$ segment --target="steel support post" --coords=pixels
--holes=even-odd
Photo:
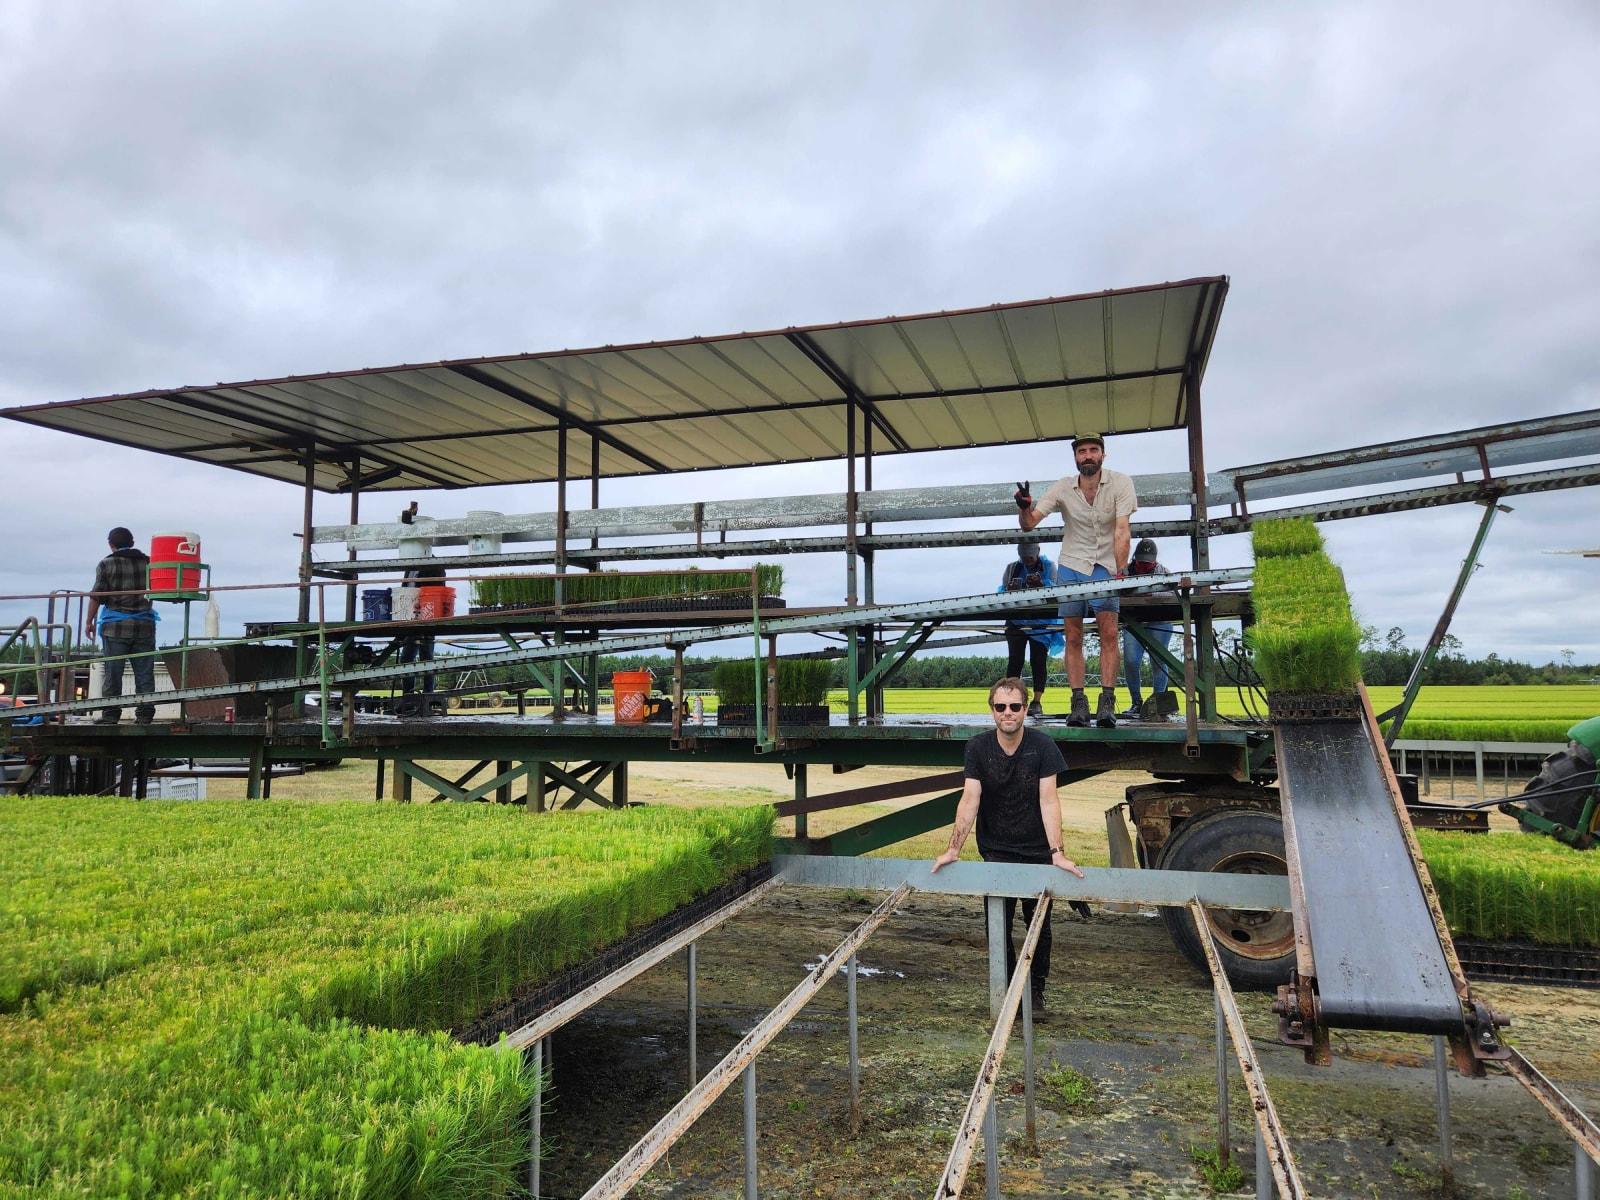
[[[563,419],[558,426],[557,501],[555,554],[554,607],[557,617],[564,614],[564,585],[562,576],[566,573],[567,561],[566,533],[567,524],[568,426]],[[566,660],[558,657],[554,664],[553,720],[561,720],[565,715]],[[557,646],[565,643],[564,628],[559,624],[553,634]]]
[[[1192,532],[1191,536],[1192,570],[1201,572],[1210,568],[1209,537],[1209,517],[1207,499],[1208,483],[1205,468],[1199,362],[1191,362],[1186,372],[1187,409],[1186,417],[1192,497],[1191,510]],[[1197,615],[1195,632],[1197,643],[1198,673],[1206,682],[1198,698],[1201,719],[1213,720],[1216,710],[1214,670],[1212,648],[1213,621],[1210,605],[1204,604]],[[1204,594],[1209,599],[1209,588]]]
[[[349,519],[352,526],[359,524],[360,500],[360,455],[358,451],[353,456],[348,469],[347,478],[350,495]],[[345,619],[347,623],[354,623],[356,616],[357,582],[353,574],[346,590]],[[357,558],[357,552],[352,545],[347,551],[347,561],[354,562]],[[346,693],[346,706],[353,704],[353,690]]]
[[[847,961],[846,972],[847,1002],[850,1128],[853,1135],[859,1134],[861,1124],[859,1065],[857,976],[858,962],[856,954],[852,953]]]
[[[1390,748],[1400,735],[1407,716],[1420,690],[1424,673],[1434,660],[1446,634],[1465,589],[1477,567],[1480,553],[1501,506],[1491,501],[1485,503],[1485,511],[1467,556],[1464,560],[1443,611],[1409,676],[1399,705],[1390,713],[1390,725],[1385,741]]]
[[[985,896],[989,968],[989,991],[991,1020],[999,1020],[1008,983],[1007,958],[1008,931],[1005,927],[1003,898],[997,896]]]
[[[745,1190],[746,1200],[758,1200],[758,1181],[756,1115],[756,1090],[755,1059],[745,1067],[743,1074],[743,1131]]]
[[[533,1070],[536,1082],[536,1092],[532,1099],[530,1121],[531,1128],[529,1174],[529,1190],[532,1200],[540,1200],[540,1161],[542,1153],[543,1039],[535,1042],[532,1048]]]
[[[1453,1172],[1453,1155],[1450,1098],[1448,1089],[1449,1067],[1445,1037],[1436,1035],[1433,1040],[1441,1171],[1447,1176]]]
[[[263,743],[255,743],[250,749],[248,757],[246,792],[246,799],[262,799],[263,770],[265,758],[265,747]]]
[[[1258,1127],[1255,1133],[1255,1195],[1258,1200],[1272,1200],[1275,1188],[1265,1141]]]
[[[794,799],[797,804],[803,803],[808,797],[807,763],[796,763],[794,767]],[[807,812],[797,811],[795,815],[794,835],[797,840],[808,838]],[[854,984],[852,974],[852,997]]]
[[[496,802],[502,804],[510,804],[512,800],[512,781],[508,780],[496,789]],[[501,777],[509,776],[513,766],[511,760],[496,760],[496,774]],[[526,783],[526,776],[523,781]]]
[[[1030,987],[1022,993],[1021,1006],[1024,1049],[1024,1064],[1025,1135],[1030,1147],[1036,1147],[1037,1134],[1036,1123],[1034,1046],[1034,1022]]]
[[[1231,1161],[1231,1140],[1229,1102],[1229,1071],[1227,1049],[1227,1034],[1221,992],[1214,984],[1215,1036],[1216,1076],[1217,1080],[1217,1150],[1219,1166],[1225,1169]]]
[[[992,1095],[985,1110],[983,1129],[985,1145],[985,1165],[986,1169],[985,1188],[986,1200],[999,1200],[999,1139],[997,1105]]]
[[[847,485],[845,505],[846,509],[846,561],[847,605],[854,608],[859,602],[857,580],[857,517],[859,502],[857,490],[856,459],[857,452],[856,435],[857,405],[853,395],[847,395],[846,410],[846,441]]]
[[[1593,1200],[1594,1161],[1590,1158],[1581,1145],[1574,1142],[1575,1166],[1575,1200]]]
[[[303,516],[302,522],[299,578],[298,621],[302,624],[308,623],[310,615],[310,581],[312,577],[312,541],[315,480],[315,443],[308,443],[304,451]]]
[[[685,950],[686,960],[687,1053],[688,1067],[688,1086],[692,1089],[699,1080],[697,1057],[697,942],[690,942]]]

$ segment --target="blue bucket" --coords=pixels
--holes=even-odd
[[[363,621],[381,621],[386,622],[392,620],[392,601],[391,588],[362,590]]]

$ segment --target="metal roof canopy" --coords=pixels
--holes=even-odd
[[[305,485],[309,452],[314,486],[329,491],[452,488],[832,460],[858,454],[847,414],[859,406],[873,454],[1032,443],[1086,432],[1125,433],[1185,427],[1211,347],[1229,281],[1220,276],[956,311],[654,343],[462,360],[113,395],[0,410],[9,419]]]

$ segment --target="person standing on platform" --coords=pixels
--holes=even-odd
[[[400,666],[418,662],[433,662],[435,649],[435,635],[431,632],[404,635],[397,656]],[[440,565],[430,565],[405,571],[403,585],[417,588],[443,585],[446,577],[445,568]],[[430,672],[420,676],[412,674],[403,677],[402,694],[411,694],[420,691],[426,693],[434,692],[436,677]]]
[[[110,553],[98,562],[85,618],[85,636],[91,643],[99,635],[105,656],[102,696],[114,699],[122,695],[125,662],[132,667],[135,698],[154,693],[155,624],[159,619],[148,596],[150,559],[134,546],[134,537],[126,527],[115,527],[106,535]],[[156,709],[153,702],[135,703],[135,719],[140,724],[151,724]],[[95,720],[100,724],[116,724],[120,719],[121,708],[107,708]]]
[[[1063,585],[1123,578],[1128,563],[1131,534],[1130,518],[1139,505],[1131,477],[1104,467],[1105,441],[1099,434],[1082,434],[1073,439],[1072,446],[1078,474],[1057,480],[1035,504],[1025,480],[1015,492],[1021,528],[1030,532],[1055,511],[1063,515],[1064,534],[1057,562],[1057,584]],[[1066,643],[1065,665],[1072,696],[1068,724],[1082,728],[1089,724],[1082,622],[1087,612],[1094,612],[1099,633],[1101,688],[1094,721],[1104,729],[1116,725],[1115,687],[1119,666],[1118,597],[1109,596],[1063,603],[1060,608]]]
[[[1008,653],[1007,678],[1021,678],[1025,655],[1030,662],[1033,695],[1027,710],[1028,718],[1043,718],[1042,697],[1046,689],[1049,653],[1061,650],[1063,642],[1052,621],[1041,619],[1012,619],[1007,621],[1005,631]],[[999,593],[1010,593],[1056,585],[1056,569],[1050,558],[1039,553],[1039,543],[1035,540],[1022,540],[1017,545],[1017,558],[1008,565],[1003,573]]]
[[[1132,706],[1124,715],[1131,718],[1141,718],[1142,703],[1142,666],[1147,654],[1146,646],[1125,627],[1122,632],[1122,655],[1124,667],[1124,681],[1130,692]],[[1159,561],[1156,543],[1150,538],[1140,539],[1129,563],[1129,576],[1169,573]],[[1153,654],[1148,654],[1152,665],[1154,712],[1149,715],[1162,720],[1160,697],[1169,691],[1169,670],[1164,660]],[[1153,641],[1164,649],[1169,645],[1176,628],[1170,623],[1146,623],[1143,629]]]
[[[933,873],[957,861],[967,837],[976,827],[978,850],[986,862],[1049,864],[1082,879],[1082,869],[1063,853],[1057,775],[1068,767],[1058,743],[1041,730],[1025,728],[1026,688],[1020,678],[1008,677],[993,684],[988,695],[995,728],[971,738],[965,748],[965,781],[948,847],[932,864]],[[1052,945],[1051,927],[1046,920],[1031,965],[1030,981],[1034,1011],[1042,1011]],[[1008,896],[1004,902],[1008,975],[1015,970],[1016,955],[1012,929],[1017,900]],[[1037,903],[1034,898],[1021,900],[1024,925],[1032,922]]]

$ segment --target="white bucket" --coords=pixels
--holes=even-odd
[[[392,619],[396,621],[410,621],[416,619],[419,588],[403,585],[392,588]]]

